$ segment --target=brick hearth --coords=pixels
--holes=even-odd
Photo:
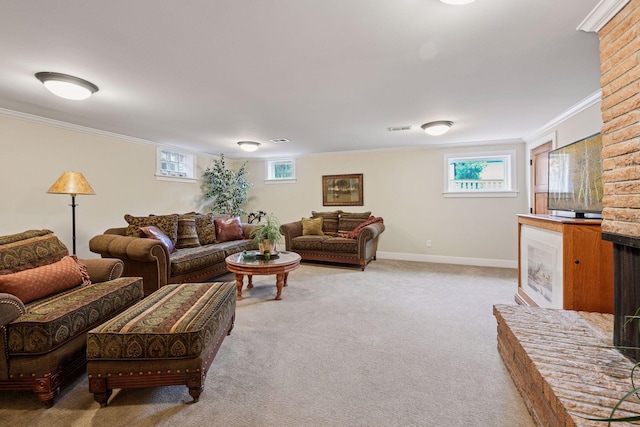
[[[630,374],[634,364],[616,350],[611,348],[613,332],[613,316],[609,314],[591,313],[508,305],[495,305],[494,312],[498,325],[498,350],[536,424],[542,426],[606,426],[606,423],[587,421],[586,417],[607,417],[618,400],[632,389]],[[615,412],[617,416],[640,415],[640,403],[637,399],[622,405],[623,410]],[[629,423],[617,423],[613,425],[632,425]]]

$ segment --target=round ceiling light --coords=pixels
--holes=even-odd
[[[447,132],[454,123],[451,121],[433,121],[435,122],[430,122],[422,125],[421,128],[428,134],[434,136],[438,136],[443,134]]]
[[[257,142],[251,141],[239,141],[237,144],[239,145],[241,149],[247,152],[252,152],[257,150],[261,144]]]
[[[52,72],[39,72],[34,75],[39,80],[40,80],[49,91],[58,96],[66,99],[75,100],[81,100],[86,99],[99,90],[97,86],[92,83],[74,76]]]

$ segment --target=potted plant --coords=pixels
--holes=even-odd
[[[270,254],[274,252],[275,243],[281,242],[283,237],[280,232],[280,221],[271,213],[265,216],[265,221],[257,224],[250,234],[254,241],[260,249],[260,253],[263,254],[268,251]]]

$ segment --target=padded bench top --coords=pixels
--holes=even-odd
[[[236,287],[234,282],[218,282],[214,283],[189,283],[164,286],[121,314],[90,331],[87,336],[87,360],[113,360],[132,359],[136,360],[190,358],[200,355],[220,329],[225,327],[229,318],[235,314]]]

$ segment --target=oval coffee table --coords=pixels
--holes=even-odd
[[[276,275],[276,280],[277,294],[274,300],[282,300],[282,287],[287,285],[288,273],[294,270],[300,265],[301,257],[297,253],[286,251],[279,251],[278,256],[267,261],[260,259],[244,259],[242,253],[238,253],[228,256],[225,260],[228,270],[235,273],[237,291],[236,300],[239,301],[243,299],[242,295],[243,281],[245,275],[249,276],[247,288],[250,289],[253,287],[252,280],[252,275]]]

